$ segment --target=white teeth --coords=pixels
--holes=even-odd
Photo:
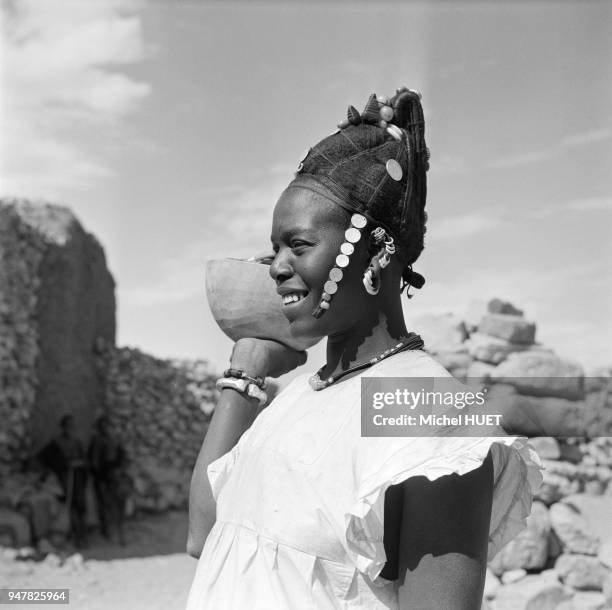
[[[285,305],[290,303],[297,302],[304,298],[304,295],[299,294],[295,293],[290,293],[292,294],[284,295],[282,299]]]

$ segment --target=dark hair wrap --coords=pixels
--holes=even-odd
[[[348,124],[313,147],[300,165],[296,179],[289,186],[307,188],[317,182],[330,197],[347,210],[362,213],[373,224],[382,225],[393,237],[397,247],[397,255],[405,266],[404,280],[416,287],[424,282],[423,277],[411,271],[410,266],[419,256],[424,248],[426,187],[426,173],[429,166],[429,153],[424,140],[425,124],[419,93],[402,88],[387,104],[393,109],[393,117],[387,124],[399,127],[400,139],[394,138],[385,125],[381,126],[377,110],[380,105],[375,95],[371,95],[362,116],[353,107],[349,107]],[[401,168],[401,179],[395,179],[387,169],[388,160],[394,160]]]

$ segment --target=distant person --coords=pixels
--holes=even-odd
[[[110,527],[117,529],[118,541],[121,545],[125,545],[124,520],[126,500],[129,493],[129,486],[125,470],[126,464],[126,454],[120,442],[110,434],[109,420],[105,417],[100,417],[96,423],[96,428],[88,449],[88,457],[93,479],[102,536],[110,538]]]
[[[64,415],[60,421],[61,433],[49,442],[39,454],[40,460],[55,473],[61,483],[66,503],[70,510],[70,528],[75,545],[80,548],[87,546],[86,511],[86,498],[87,466],[83,445],[74,435],[74,418],[70,415]]]
[[[62,510],[62,502],[64,498],[64,492],[55,473],[45,466],[38,460],[34,460],[29,471],[22,473],[20,477],[14,479],[14,483],[18,488],[17,505],[26,515],[30,523],[32,534],[32,544],[38,548],[40,543],[51,538],[56,540],[55,536],[59,535],[62,539],[69,534],[70,526],[69,519],[64,517]]]

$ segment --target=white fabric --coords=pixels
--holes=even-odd
[[[315,393],[309,386],[308,374],[295,378],[243,435],[234,449],[209,465],[208,474],[217,504],[217,521],[208,537],[198,563],[187,606],[188,610],[223,609],[276,610],[367,608],[398,608],[396,583],[378,576],[386,561],[383,544],[384,518],[384,493],[389,486],[422,474],[431,480],[454,472],[463,474],[480,466],[490,449],[493,455],[495,484],[489,543],[490,558],[523,528],[531,506],[532,494],[541,481],[539,460],[523,439],[514,437],[364,438],[360,436],[360,376],[450,377],[449,373],[423,351],[407,351],[382,361],[354,377]]]

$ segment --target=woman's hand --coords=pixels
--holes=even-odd
[[[307,353],[303,351],[297,351],[285,345],[273,340],[250,338],[244,338],[238,340],[234,345],[230,360],[231,368],[241,369],[250,376],[273,377],[278,377],[292,370],[305,363],[307,359]]]

